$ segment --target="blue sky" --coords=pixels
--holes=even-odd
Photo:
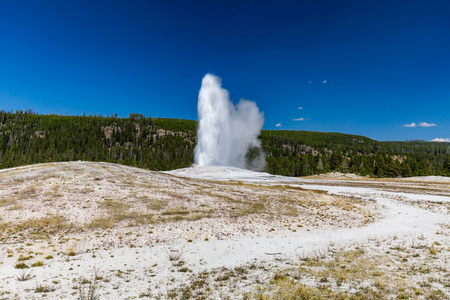
[[[135,113],[160,117],[197,119],[196,105],[202,77],[209,72],[219,76],[234,102],[242,98],[255,101],[265,115],[265,129],[328,131],[362,135],[381,140],[450,139],[450,2],[443,1],[210,1],[0,1],[0,109],[11,110],[31,108],[39,113],[82,114],[117,114],[123,116]]]

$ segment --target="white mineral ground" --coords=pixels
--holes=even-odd
[[[46,299],[77,299],[79,277],[92,278],[95,269],[103,275],[97,291],[102,299],[124,299],[148,295],[166,298],[167,291],[188,283],[191,275],[204,271],[211,272],[221,267],[232,268],[258,263],[277,270],[292,264],[299,256],[324,250],[334,252],[356,245],[368,247],[376,242],[384,245],[380,251],[385,251],[392,241],[406,241],[420,237],[428,244],[438,241],[445,253],[438,261],[444,268],[450,269],[448,257],[450,246],[449,237],[450,179],[444,177],[374,180],[341,174],[306,178],[292,178],[227,167],[194,167],[166,172],[156,172],[107,163],[77,162],[43,164],[0,170],[0,299],[29,299],[43,296],[35,292],[37,286],[49,286],[53,291],[45,293]],[[270,276],[259,269],[235,285],[225,284],[212,286],[211,298],[238,297],[245,291],[251,291],[256,285],[266,282]],[[29,268],[33,278],[24,282],[16,279],[22,271],[15,268],[19,258],[28,256],[32,258],[22,261],[28,265],[43,260],[44,266]],[[36,220],[56,220],[59,215],[66,229],[45,230],[45,225],[33,225]],[[179,271],[168,258],[180,253],[188,271]],[[256,213],[245,211],[251,202],[263,204],[264,209]],[[350,201],[354,207],[348,210],[333,204],[337,201]],[[295,213],[280,214],[276,213],[293,207]],[[96,228],[95,224],[109,221],[112,225]],[[155,222],[135,221],[156,216]],[[450,295],[449,286],[441,288],[446,296]],[[112,213],[118,220],[117,224],[108,219]],[[33,232],[33,226],[41,226],[41,232]],[[124,211],[129,214],[125,217],[116,217]],[[296,196],[304,206],[296,206]],[[240,209],[242,213],[235,215],[231,211]],[[77,255],[67,256],[71,250]],[[173,216],[181,216],[177,219],[168,219]]]

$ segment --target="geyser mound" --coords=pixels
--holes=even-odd
[[[197,136],[197,144],[195,148],[195,163],[201,166],[227,166],[257,170],[263,170],[265,166],[265,156],[258,138],[264,123],[264,116],[257,106],[255,102],[241,99],[236,106],[230,101],[228,91],[222,87],[220,78],[211,74],[204,75],[198,99],[198,116],[199,122]]]

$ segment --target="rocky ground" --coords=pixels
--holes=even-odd
[[[284,177],[231,168],[209,167],[195,167],[163,173],[106,163],[68,162],[34,165],[0,171],[0,299],[127,299],[140,298],[163,299],[293,299],[299,295],[307,299],[316,295],[325,298],[379,298],[444,299],[450,297],[450,255],[449,226],[450,182],[445,178],[383,181],[346,175],[305,179]]]

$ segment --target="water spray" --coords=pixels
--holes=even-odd
[[[201,166],[227,166],[257,170],[263,170],[265,166],[265,156],[262,150],[260,141],[258,138],[264,123],[264,116],[257,106],[255,102],[242,99],[235,105],[230,101],[228,91],[222,88],[221,79],[211,74],[206,74],[203,79],[198,99],[198,116],[199,122],[197,136],[197,144],[195,148],[195,163]]]

